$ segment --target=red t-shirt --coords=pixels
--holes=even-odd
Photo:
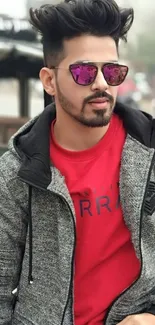
[[[76,215],[76,227],[77,237],[75,255],[74,298],[74,307],[75,325],[102,325],[108,308],[116,297],[129,286],[138,277],[140,270],[140,263],[137,258],[131,240],[130,233],[124,221],[120,204],[119,189],[119,180],[121,156],[126,136],[122,121],[114,114],[107,132],[100,142],[90,149],[79,152],[71,152],[60,147],[54,139],[53,124],[51,130],[51,139],[50,154],[51,160],[65,178],[67,186],[74,204]]]

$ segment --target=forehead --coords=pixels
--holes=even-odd
[[[118,60],[118,55],[116,45],[114,40],[110,37],[100,37],[88,35],[83,35],[83,36],[72,38],[74,39],[69,40],[65,40],[64,43],[65,59],[64,57],[63,63],[73,63],[77,61],[81,61],[85,60],[93,62],[100,62]]]

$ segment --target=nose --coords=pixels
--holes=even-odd
[[[92,90],[95,91],[106,91],[109,87],[109,86],[106,81],[101,70],[99,69],[95,80],[91,86]]]

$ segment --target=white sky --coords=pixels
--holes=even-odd
[[[0,14],[7,14],[13,17],[24,17],[26,9],[25,8],[26,0],[0,0]]]

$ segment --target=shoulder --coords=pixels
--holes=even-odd
[[[7,150],[7,152],[3,154],[0,158],[0,189],[1,197],[6,198],[7,198],[8,195],[8,200],[11,196],[12,200],[14,200],[19,202],[25,202],[25,199],[27,195],[27,185],[20,181],[18,177],[18,172],[20,168],[21,164],[21,163],[20,159],[11,152]]]
[[[142,144],[149,148],[155,148],[155,138],[154,140],[155,132],[155,121],[151,115],[142,111],[131,108],[120,103],[117,103],[115,109],[115,113],[122,119],[124,127],[127,133]]]

